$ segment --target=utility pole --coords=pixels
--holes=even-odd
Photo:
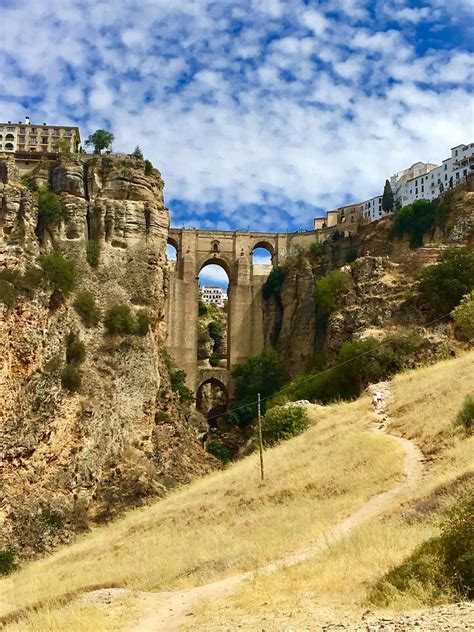
[[[261,420],[261,406],[260,393],[258,393],[258,430],[259,442],[260,464],[260,468],[261,480],[264,481],[264,474],[263,451],[262,427]]]

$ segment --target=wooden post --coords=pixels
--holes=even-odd
[[[261,480],[264,481],[264,473],[263,452],[263,444],[262,431],[261,416],[261,412],[260,393],[258,393],[258,428],[259,444],[260,462],[260,466]]]

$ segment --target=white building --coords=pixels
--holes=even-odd
[[[394,198],[394,200],[399,202],[402,207],[410,203],[409,198],[407,183],[413,180],[425,175],[438,165],[432,163],[416,162],[408,168],[391,176],[390,181]]]
[[[224,307],[224,303],[227,299],[227,292],[221,288],[217,286],[202,286],[200,289],[201,295],[204,301],[209,304],[214,304],[220,307]]]
[[[399,201],[402,207],[412,203],[418,199],[435,200],[441,193],[458,184],[474,169],[474,143],[466,145],[460,145],[451,149],[451,156],[443,161],[440,166],[427,164],[431,169],[424,171],[420,169],[412,171],[415,164],[396,181],[395,188],[392,182],[392,189],[394,189],[394,198]],[[425,163],[416,163],[417,166]],[[391,178],[393,180],[397,174]]]
[[[382,208],[382,196],[380,195],[369,199],[363,202],[363,214],[364,218],[370,222],[375,221],[387,215],[389,213],[385,213]]]

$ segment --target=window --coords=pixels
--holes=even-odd
[[[71,130],[66,130],[64,133],[65,136],[70,137],[72,134]]]
[[[43,145],[44,144],[48,144],[48,137],[42,137],[41,141]]]
[[[15,127],[7,127],[7,132],[15,132]]]
[[[463,175],[466,176],[467,176],[467,169],[464,169],[463,171]]]
[[[444,169],[446,172],[447,168],[447,164],[444,164]]]
[[[6,134],[5,140],[8,141],[13,141],[14,139],[14,135],[10,133]]]
[[[445,178],[444,178],[446,182],[448,179],[448,177],[446,173],[445,175]]]
[[[36,134],[37,132],[37,128],[31,128],[30,132],[32,133],[30,134]]]
[[[9,150],[7,151],[13,150],[13,148],[14,148],[12,143],[6,143],[5,146],[5,150]]]
[[[422,185],[421,190],[422,194],[424,191],[424,185]]]
[[[459,172],[456,172],[456,179],[459,179]]]
[[[458,150],[455,150],[455,156],[458,156]]]
[[[54,129],[53,131],[53,135],[55,136],[59,136],[60,134],[60,130],[58,129]]]

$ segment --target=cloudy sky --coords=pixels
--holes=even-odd
[[[381,192],[386,177],[418,160],[440,162],[454,145],[473,141],[472,81],[473,0],[333,0],[329,1],[287,0],[0,0],[0,105],[1,119],[19,121],[29,114],[34,122],[79,124],[84,138],[97,128],[109,128],[115,135],[114,149],[131,152],[137,144],[163,175],[173,224],[207,228],[277,230],[309,228],[315,215],[342,203],[365,199]]]

